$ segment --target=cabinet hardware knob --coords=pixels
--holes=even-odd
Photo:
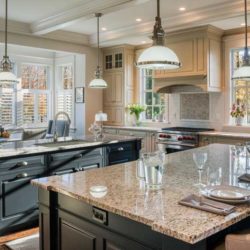
[[[123,147],[119,147],[118,150],[119,151],[124,151],[124,148]]]
[[[28,174],[26,173],[21,173],[17,175],[17,176],[15,177],[19,179],[28,177]]]

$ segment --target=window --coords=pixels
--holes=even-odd
[[[56,113],[62,111],[66,112],[69,116],[72,122],[73,122],[73,118],[74,104],[73,99],[74,91],[73,93],[74,87],[73,72],[73,68],[72,64],[69,64],[65,65],[60,65],[58,68],[58,80],[56,86]]]
[[[46,124],[47,126],[49,116],[48,112],[48,108],[50,105],[50,100],[49,96],[50,92],[49,83],[49,66],[45,65],[31,64],[22,63],[21,66],[21,81],[22,105],[22,124],[25,125],[35,124],[39,125]]]
[[[154,81],[152,75],[152,70],[141,70],[141,87],[142,91],[141,98],[141,103],[147,107],[144,118],[147,120],[155,119],[159,114],[166,114],[167,109],[168,97],[166,94],[158,94],[153,92],[154,86]]]
[[[231,101],[232,103],[236,103],[237,101],[245,105],[246,107],[246,118],[245,122],[250,125],[250,81],[238,80],[233,80],[232,83],[232,95]],[[244,49],[233,49],[231,53],[232,70],[231,75],[233,74],[234,70],[235,70],[242,65],[242,60],[244,53]]]
[[[11,84],[7,84],[0,87],[0,124],[3,125],[10,125],[15,123],[15,100],[14,102],[15,96],[15,92],[14,88]]]

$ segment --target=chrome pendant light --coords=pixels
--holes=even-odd
[[[245,46],[243,60],[242,66],[238,68],[238,69],[234,71],[232,79],[235,80],[250,80],[250,59],[248,47],[248,32],[247,15],[247,0],[244,1],[245,5]]]
[[[153,33],[153,45],[149,48],[144,51],[139,57],[137,64],[136,62],[137,67],[144,69],[150,69],[154,70],[159,69],[176,69],[180,67],[181,65],[177,56],[174,51],[164,46],[165,38],[165,33],[163,29],[161,24],[160,11],[160,0],[157,0],[157,15],[155,19],[155,23]]]
[[[100,89],[107,88],[107,83],[102,79],[100,65],[100,56],[99,49],[100,51],[99,44],[99,19],[102,15],[101,13],[97,13],[96,12],[95,17],[97,17],[97,39],[98,47],[97,64],[97,68],[95,74],[95,79],[92,80],[89,85],[89,88],[95,88]]]
[[[0,86],[1,84],[10,83],[17,83],[18,81],[15,75],[11,72],[12,70],[12,64],[8,56],[7,52],[7,48],[8,42],[7,44],[8,26],[8,0],[6,0],[5,3],[5,53],[1,62],[0,69]]]

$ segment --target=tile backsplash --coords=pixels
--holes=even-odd
[[[202,93],[198,94],[181,94],[180,97],[180,119],[183,120],[209,120],[209,94],[207,93]]]

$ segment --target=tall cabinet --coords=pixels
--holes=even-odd
[[[134,68],[134,48],[131,46],[127,46],[123,45],[125,46],[113,47],[103,49],[104,61],[104,72],[103,77],[107,83],[109,87],[104,90],[103,107],[104,111],[108,116],[108,121],[104,124],[109,125],[124,125],[126,122],[126,113],[125,109],[127,105],[133,103],[134,99],[134,86],[133,82]]]

